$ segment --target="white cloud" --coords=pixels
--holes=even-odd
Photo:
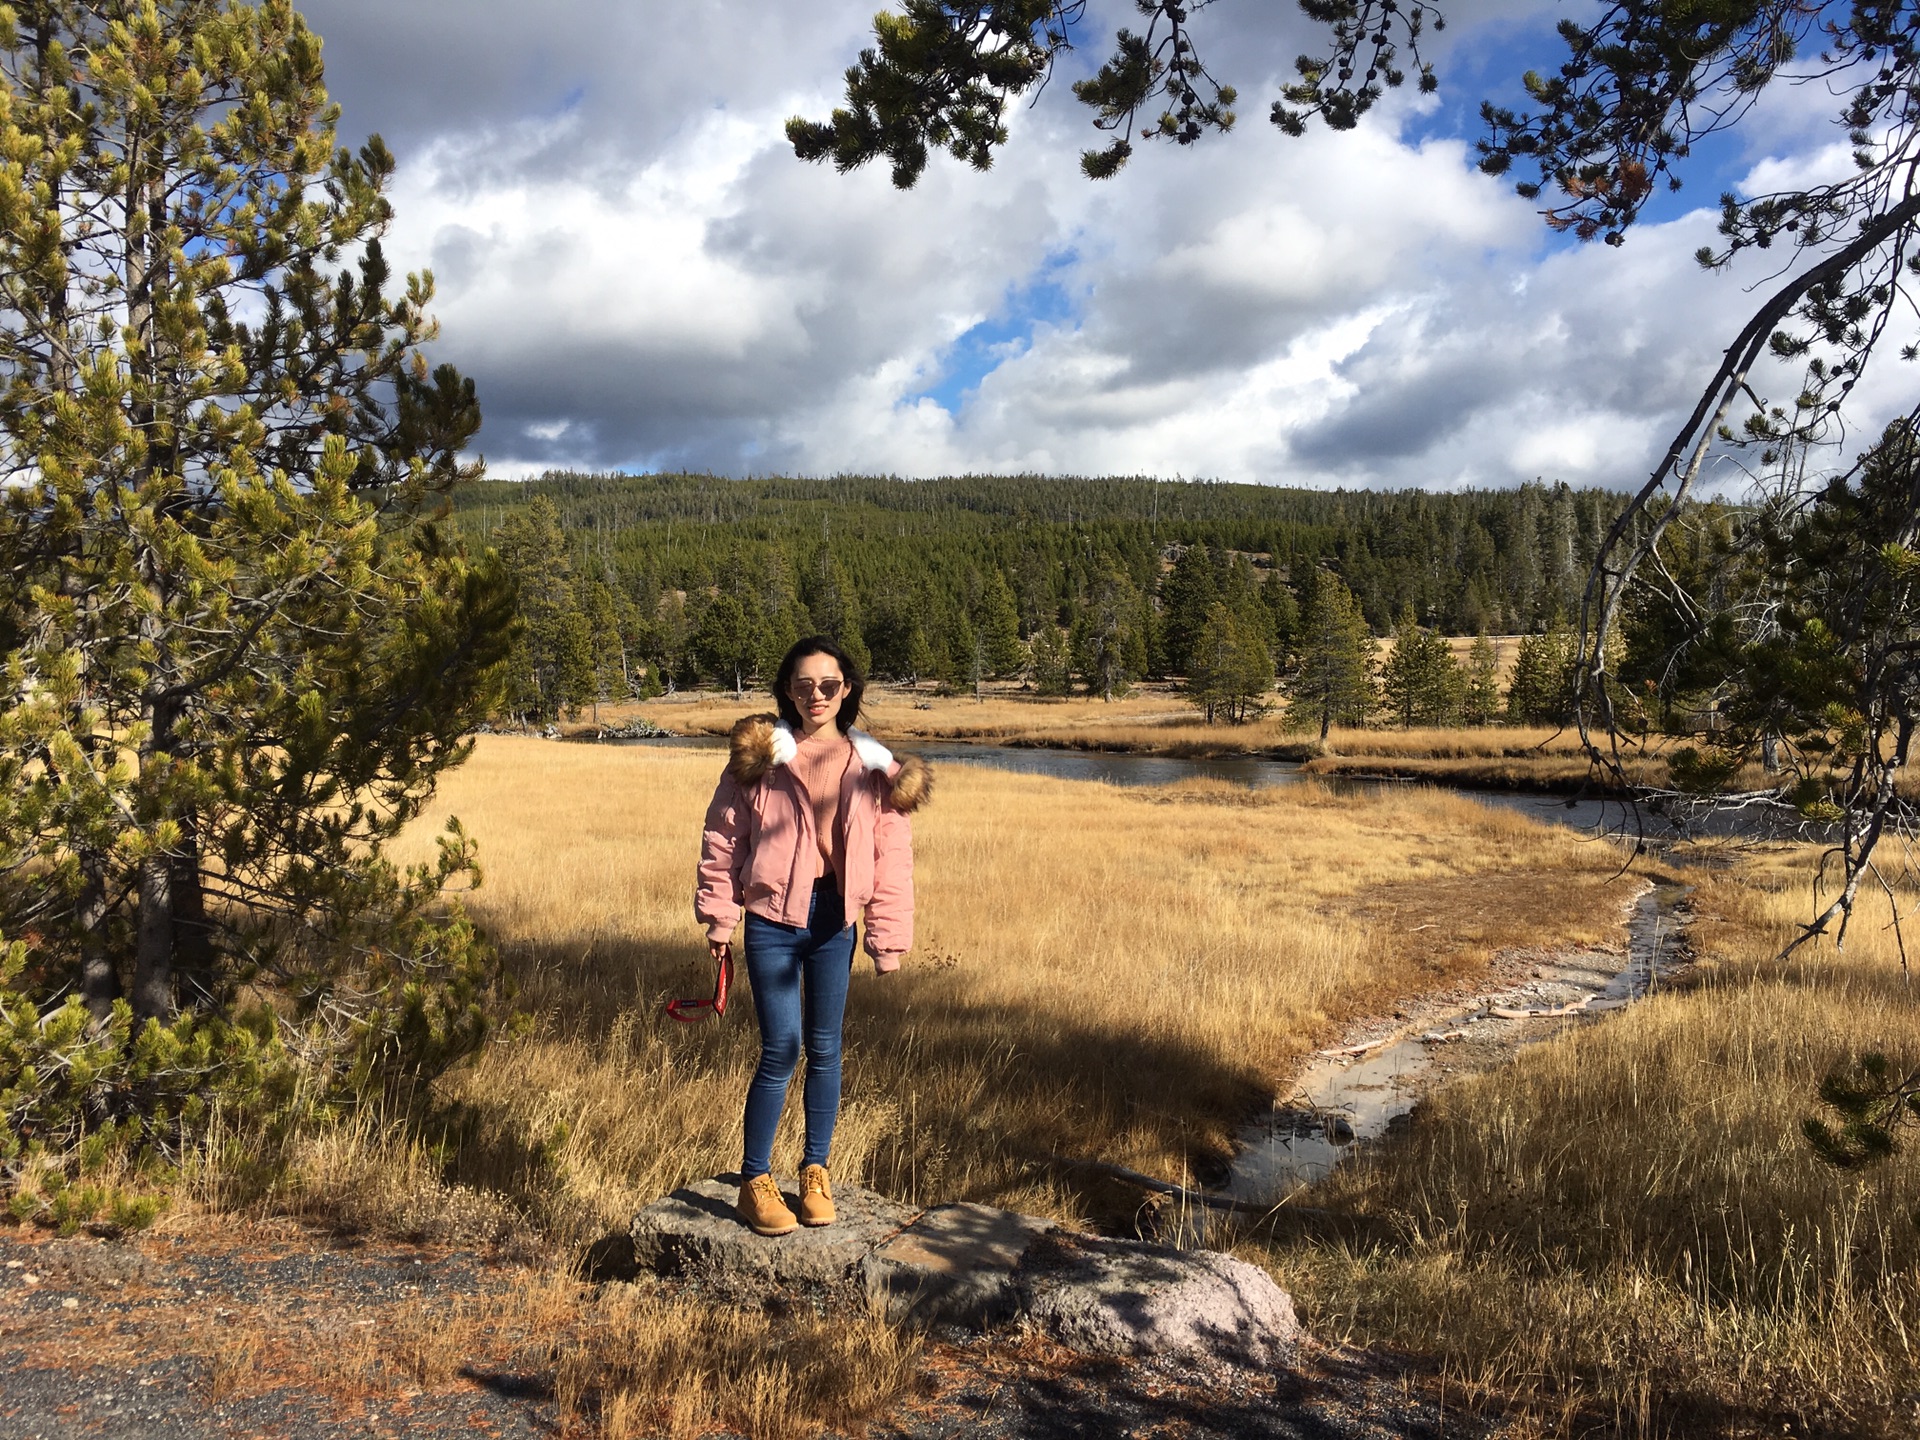
[[[1318,484],[1496,485],[1534,478],[1637,485],[1754,298],[1742,285],[1760,276],[1705,277],[1689,258],[1713,233],[1707,211],[1636,229],[1624,250],[1557,245],[1511,189],[1475,172],[1460,141],[1404,142],[1394,106],[1356,132],[1289,141],[1261,122],[1265,96],[1299,40],[1239,7],[1222,7],[1224,52],[1246,97],[1242,131],[1183,152],[1149,144],[1115,182],[1088,184],[1073,159],[1094,137],[1062,86],[1010,117],[1015,141],[985,176],[936,157],[916,191],[894,191],[881,168],[844,176],[794,161],[779,130],[786,115],[827,111],[869,21],[871,3],[768,7],[731,0],[673,6],[564,0],[525,42],[526,14],[426,0],[401,12],[363,0],[308,0],[353,132],[378,127],[400,139],[395,259],[437,271],[443,354],[476,377],[488,422],[481,439],[498,474],[556,465],[707,468],[724,472],[1148,472]],[[1027,333],[981,349],[995,361],[954,414],[926,397],[968,328],[997,316],[1038,278],[1069,297]],[[1773,150],[1744,160],[1749,186],[1819,172],[1832,163],[1832,130],[1800,97],[1760,128]],[[1899,388],[1878,383],[1861,394],[1870,407]]]

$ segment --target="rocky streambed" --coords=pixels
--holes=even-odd
[[[1669,882],[1650,885],[1635,898],[1627,918],[1625,950],[1585,949],[1505,959],[1493,987],[1471,995],[1441,994],[1404,1004],[1396,1013],[1357,1024],[1335,1045],[1315,1053],[1275,1105],[1245,1129],[1226,1192],[1237,1201],[1260,1206],[1292,1200],[1409,1116],[1421,1099],[1453,1079],[1508,1063],[1519,1050],[1622,1009],[1651,993],[1685,961],[1686,886]]]

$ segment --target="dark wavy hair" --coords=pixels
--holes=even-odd
[[[811,656],[824,654],[836,659],[846,684],[834,722],[843,735],[858,722],[866,681],[857,664],[844,648],[829,636],[815,635],[798,640],[783,657],[771,690],[781,717],[796,734],[803,728],[803,720],[790,692],[796,669],[800,661]]]

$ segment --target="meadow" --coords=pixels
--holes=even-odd
[[[969,1198],[1081,1220],[1114,1218],[1140,1198],[1068,1185],[1057,1159],[1099,1159],[1175,1178],[1223,1166],[1235,1131],[1296,1059],[1353,1015],[1473,974],[1501,946],[1614,938],[1632,883],[1617,879],[1611,850],[1438,792],[1354,802],[1309,784],[1258,793],[1209,782],[1143,792],[953,766],[941,769],[934,803],[916,820],[918,946],[900,975],[878,978],[861,959],[850,1003],[847,1095],[836,1143],[836,1172],[915,1202]],[[702,813],[720,767],[717,752],[581,746],[488,736],[439,798],[481,841],[487,877],[471,908],[502,947],[533,1029],[489,1050],[457,1086],[474,1119],[473,1154],[542,1154],[552,1169],[528,1188],[496,1170],[472,1178],[518,1194],[548,1232],[582,1243],[623,1225],[636,1207],[688,1179],[734,1168],[739,1105],[758,1045],[745,998],[723,1023],[683,1027],[661,1017],[665,997],[709,991],[712,971],[689,902]],[[775,1166],[794,1169],[798,1132],[784,1135]]]
[[[1355,1224],[1247,1223],[1209,1239],[1269,1267],[1294,1291],[1315,1334],[1417,1357],[1457,1396],[1517,1415],[1521,1435],[1818,1433],[1892,1435],[1913,1421],[1920,1167],[1910,1153],[1854,1176],[1821,1166],[1797,1132],[1822,1074],[1866,1048],[1920,1066],[1920,1022],[1882,912],[1863,913],[1843,959],[1821,949],[1784,968],[1767,961],[1809,906],[1805,852],[1720,849],[1690,856],[1698,965],[1689,983],[1439,1094],[1408,1130],[1315,1192],[1312,1205]],[[899,975],[881,978],[857,961],[835,1175],[917,1203],[969,1198],[1123,1231],[1144,1219],[1141,1193],[1066,1163],[1101,1160],[1178,1181],[1217,1182],[1239,1124],[1271,1098],[1302,1054],[1400,996],[1476,981],[1497,951],[1613,942],[1636,883],[1612,847],[1436,791],[1340,796],[1309,783],[1256,793],[1208,781],[1130,791],[949,765],[916,825],[920,941]],[[452,812],[480,838],[488,874],[468,903],[500,945],[529,1020],[443,1084],[443,1128],[429,1138],[366,1126],[313,1142],[289,1205],[330,1221],[437,1234],[531,1232],[564,1267],[676,1184],[736,1167],[740,1102],[757,1048],[745,994],[724,1021],[682,1027],[660,1013],[668,995],[704,993],[712,975],[689,904],[700,817],[719,766],[716,751],[580,746],[493,736],[447,782],[416,843]],[[693,1325],[684,1302],[636,1290],[565,1301],[566,1384],[632,1426],[730,1424],[764,1436],[859,1424],[911,1385],[918,1341],[860,1317],[839,1328],[737,1315]],[[777,1174],[797,1165],[797,1096],[775,1157]]]

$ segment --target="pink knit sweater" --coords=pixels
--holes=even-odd
[[[843,842],[837,822],[842,785],[848,770],[858,761],[850,740],[831,724],[810,738],[796,737],[796,753],[788,767],[806,794],[814,816],[817,845],[814,875],[816,879],[831,870],[838,882],[844,882]]]

